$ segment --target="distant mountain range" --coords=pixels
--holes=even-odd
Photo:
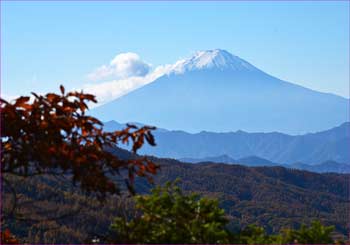
[[[320,164],[315,165],[311,165],[300,163],[295,163],[288,166],[288,164],[286,167],[298,169],[305,170],[313,172],[324,173],[330,172],[337,173],[350,173],[350,164],[340,163],[333,161],[327,161]]]
[[[179,160],[183,162],[196,163],[210,162],[217,163],[242,164],[240,165],[251,166],[281,166],[281,164],[274,163],[268,160],[254,156],[251,156],[239,159],[236,160],[227,155],[222,155],[220,156],[215,157],[197,158],[180,158]]]
[[[156,147],[146,145],[140,150],[140,154],[144,154],[179,159],[189,162],[199,162],[203,161],[231,163],[234,162],[244,163],[251,166],[262,165],[268,166],[279,165],[288,165],[293,164],[297,168],[311,169],[307,165],[314,165],[333,166],[329,161],[326,165],[327,160],[345,164],[343,169],[347,169],[346,164],[350,163],[350,121],[337,127],[325,131],[296,136],[289,135],[275,132],[271,133],[249,133],[242,131],[223,133],[203,132],[192,134],[182,131],[171,131],[164,129],[159,129],[155,131]],[[126,126],[114,121],[105,122],[105,129],[109,131],[121,129]],[[298,162],[306,165],[296,164]]]
[[[202,131],[221,132],[231,132],[240,129],[250,132],[279,132],[291,134],[300,134],[328,129],[348,120],[349,100],[332,94],[322,93],[287,82],[274,77],[262,71],[246,61],[223,50],[217,49],[215,50],[201,51],[187,59],[181,60],[170,66],[169,72],[154,81],[115,100],[92,110],[91,114],[104,121],[115,120],[123,122],[137,121],[169,129],[178,129],[193,133]],[[285,160],[283,156],[275,156],[278,161]],[[336,149],[339,145],[326,146]],[[284,136],[280,135],[282,142]]]
[[[247,157],[236,160],[226,155],[221,155],[223,156],[202,158],[198,159],[194,158],[183,158],[178,160],[183,162],[194,163],[210,163],[208,162],[217,163],[239,164],[241,165],[254,167],[263,166],[281,166],[292,169],[306,170],[308,171],[320,173],[350,173],[350,164],[340,163],[333,161],[327,161],[319,164],[313,165],[306,164],[302,163],[286,164],[282,164],[274,163],[268,160],[254,156]]]

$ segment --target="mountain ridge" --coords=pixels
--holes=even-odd
[[[300,135],[295,136],[277,132],[267,133],[249,133],[240,131],[224,133],[206,132],[197,133],[193,134],[182,131],[171,131],[164,129],[156,130],[154,133],[157,147],[152,147],[145,145],[140,151],[141,154],[146,154],[161,157],[168,157],[177,159],[190,158],[201,158],[214,157],[226,155],[234,159],[239,159],[251,156],[256,156],[281,165],[292,164],[299,162],[306,164],[313,165],[320,164],[326,161],[332,160],[341,163],[350,163],[350,122],[345,122],[339,126],[323,131],[316,133]],[[119,130],[123,128],[123,125],[115,122],[105,122],[105,129],[108,131]],[[118,127],[114,127],[110,125],[118,125]]]

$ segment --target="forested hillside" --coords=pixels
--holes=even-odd
[[[162,160],[161,173],[156,178],[160,183],[180,177],[183,181],[182,187],[186,190],[200,192],[204,194],[219,197],[222,205],[237,225],[246,225],[252,223],[256,223],[265,227],[271,232],[279,230],[280,228],[315,219],[321,220],[328,224],[335,224],[338,231],[346,235],[346,225],[349,219],[343,214],[348,212],[349,201],[347,200],[349,175],[327,174],[318,174],[304,171],[288,169],[281,167],[246,167],[238,165],[216,164],[211,163],[205,164],[191,165],[170,160]]]
[[[194,164],[183,163],[172,159],[150,158],[155,162],[161,165],[161,169],[154,179],[156,184],[162,184],[170,180],[181,179],[180,186],[187,192],[198,192],[203,195],[215,197],[219,199],[220,206],[224,208],[230,221],[230,227],[234,230],[249,224],[256,224],[262,226],[270,233],[278,232],[281,228],[296,227],[302,223],[309,223],[313,220],[319,220],[326,225],[335,225],[337,234],[347,235],[347,217],[349,203],[347,199],[349,175],[335,174],[320,174],[277,167],[247,167],[239,165],[217,164],[212,163]],[[100,237],[108,234],[110,224],[114,216],[127,214],[129,209],[132,205],[127,194],[122,197],[109,196],[103,204],[91,197],[87,198],[80,192],[69,193],[73,189],[55,178],[31,180],[17,190],[22,195],[21,210],[32,214],[32,218],[40,219],[39,210],[55,210],[54,218],[58,215],[64,217],[41,222],[30,220],[12,220],[10,228],[22,241],[62,243],[67,242],[83,242],[92,239],[96,236]],[[146,194],[153,185],[144,180],[138,178],[136,182],[136,192]],[[134,156],[130,153],[119,149],[113,149],[113,153],[125,159]],[[24,204],[34,200],[41,200],[34,206]]]

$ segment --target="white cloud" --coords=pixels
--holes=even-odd
[[[106,79],[123,79],[131,77],[142,77],[148,74],[150,70],[151,65],[141,60],[139,56],[134,53],[129,52],[127,53],[122,53],[117,55],[108,65],[104,65],[98,68],[87,76],[89,80],[96,81]]]
[[[87,83],[81,87],[73,90],[79,90],[83,89],[84,92],[94,94],[98,100],[98,104],[89,104],[90,109],[91,108],[104,104],[128,93],[134,90],[152,82],[163,75],[167,75],[173,72],[177,73],[181,73],[181,71],[183,60],[181,60],[172,65],[168,64],[159,66],[151,70],[151,65],[140,59],[139,55],[132,53],[120,53],[107,65],[103,65],[88,75],[91,82]],[[1,97],[9,101],[10,101],[18,97],[14,95],[2,94]],[[32,80],[36,80],[36,76],[34,75]]]
[[[92,82],[87,84],[83,87],[84,92],[95,94],[98,101],[98,105],[104,104],[110,101],[126,94],[134,90],[154,81],[158,78],[171,72],[176,70],[174,65],[168,65],[158,66],[150,72],[150,65],[140,59],[138,55],[134,53],[123,53],[118,55],[107,65],[102,66],[89,75],[90,79],[95,81],[104,78],[116,77],[113,80],[101,82]],[[90,105],[91,108],[97,105]]]
[[[86,84],[84,88],[84,92],[90,93],[95,95],[98,101],[98,105],[104,104],[110,101],[128,93],[147,84],[152,82],[161,76],[167,73],[167,67],[163,66],[159,66],[153,71],[142,77],[141,76],[135,77],[135,76],[122,79],[109,81],[100,83],[94,83]]]

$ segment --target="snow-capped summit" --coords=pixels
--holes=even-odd
[[[254,71],[258,70],[257,68],[237,56],[232,55],[232,54],[225,50],[219,49],[213,49],[215,50],[198,51],[191,57],[187,59],[180,60],[174,64],[172,70],[176,73],[182,73],[186,71],[189,71],[205,69],[215,69],[224,70],[229,69],[239,71]]]
[[[165,73],[152,82],[108,103],[94,109],[92,114],[103,121],[116,120],[123,122],[140,122],[162,128],[181,130],[193,133],[202,131],[227,132],[241,130],[253,132],[266,132],[277,131],[292,134],[301,134],[325,130],[349,120],[345,111],[349,111],[349,100],[335,95],[322,93],[312,90],[281,80],[262,71],[245,61],[223,50],[217,50],[201,51],[189,58],[167,66]],[[231,147],[240,147],[235,144]]]

